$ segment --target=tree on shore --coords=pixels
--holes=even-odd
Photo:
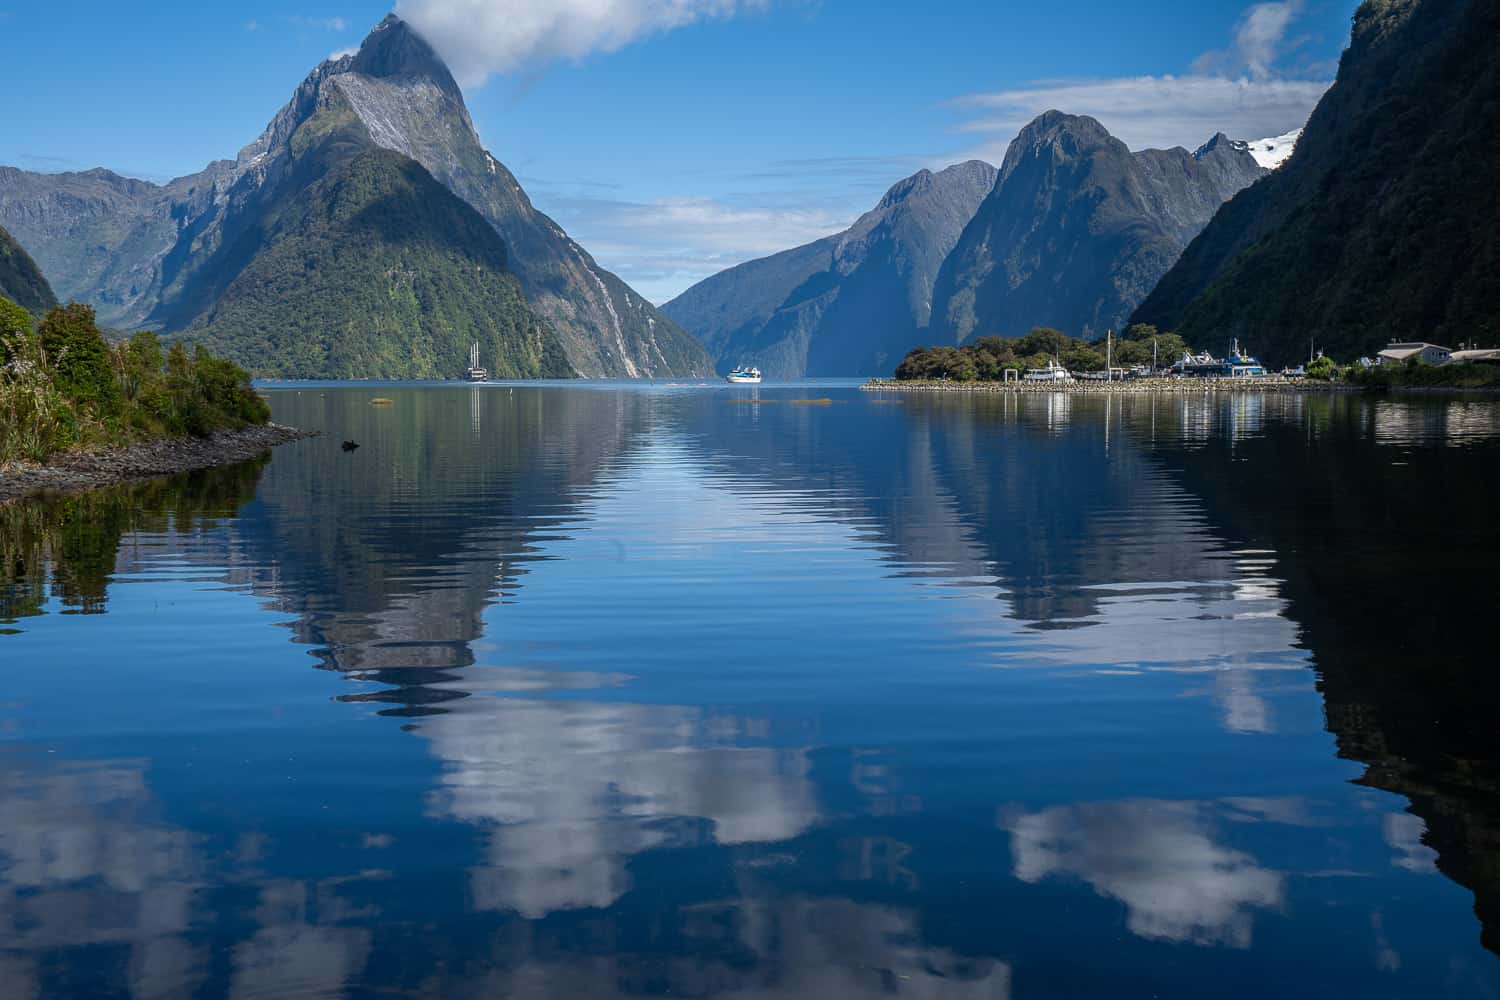
[[[1002,381],[1007,368],[1022,372],[1045,367],[1054,361],[1073,372],[1102,371],[1106,363],[1106,343],[1102,340],[1089,342],[1074,338],[1052,328],[1039,327],[1018,338],[984,337],[961,347],[917,347],[907,354],[895,372],[897,380]],[[1113,364],[1117,367],[1151,365],[1155,357],[1163,367],[1169,365],[1189,348],[1176,333],[1160,333],[1153,327],[1141,325],[1132,328],[1122,337],[1114,340]]]
[[[75,303],[51,309],[39,322],[13,302],[0,297],[0,464],[21,460],[39,461],[67,449],[107,447],[158,436],[203,436],[218,430],[268,422],[270,409],[254,391],[244,370],[199,348],[190,356],[179,342],[164,357],[156,335],[146,332],[112,345],[98,328],[92,307]]]

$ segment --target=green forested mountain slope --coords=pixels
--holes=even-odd
[[[0,226],[0,297],[7,298],[33,313],[40,313],[58,305],[57,300],[50,286],[35,262],[22,246],[4,228]]]
[[[1495,178],[1500,155],[1500,4],[1492,0],[1366,0],[1355,14],[1351,44],[1342,59],[1336,81],[1313,114],[1293,155],[1276,173],[1243,192],[1223,208],[1136,312],[1132,320],[1176,329],[1192,342],[1219,347],[1234,335],[1273,365],[1306,356],[1310,339],[1335,356],[1348,357],[1377,350],[1391,339],[1494,343],[1500,337],[1500,188]]]
[[[375,143],[419,161],[441,183],[471,205],[497,229],[509,250],[511,263],[534,310],[556,330],[573,368],[586,377],[680,376],[711,373],[713,363],[697,341],[615,275],[603,268],[553,220],[535,208],[513,173],[481,144],[459,89],[446,65],[421,36],[394,13],[372,31],[356,54],[331,61],[318,70],[327,81],[323,89],[336,89],[367,127]]]
[[[333,96],[292,135],[285,181],[253,207],[252,222],[232,228],[238,234],[220,254],[225,261],[244,260],[226,286],[201,297],[214,303],[186,334],[266,377],[379,378],[452,378],[464,371],[471,342],[478,341],[483,364],[502,377],[565,377],[573,374],[554,332],[530,311],[517,279],[508,271],[504,241],[478,213],[436,181],[415,161],[373,145],[349,108]],[[210,267],[202,280],[212,282],[221,271]],[[182,297],[197,299],[190,282]]]

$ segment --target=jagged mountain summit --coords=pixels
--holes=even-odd
[[[0,217],[56,278],[63,295],[94,303],[106,324],[195,331],[265,374],[429,377],[462,371],[470,337],[479,340],[488,365],[501,373],[627,377],[707,373],[712,364],[695,341],[591,257],[531,203],[509,171],[482,148],[456,82],[432,48],[393,14],[373,30],[358,52],[327,60],[312,71],[258,139],[231,161],[216,161],[203,172],[159,186],[100,171],[46,176],[0,167]],[[343,253],[351,246],[363,246],[363,257]],[[418,237],[402,244],[404,229]]]
[[[1316,107],[1291,157],[1278,171],[1226,204],[1136,312],[1136,320],[1177,328],[1197,344],[1237,336],[1267,362],[1279,364],[1306,356],[1310,337],[1331,355],[1345,360],[1378,350],[1392,339],[1492,343],[1500,332],[1500,187],[1494,182],[1494,164],[1500,156],[1500,60],[1495,59],[1495,40],[1500,37],[1500,4],[1487,0],[1368,0],[1356,10],[1350,46],[1342,56],[1335,83]]]
[[[722,370],[737,364],[754,364],[773,377],[886,374],[914,344],[930,320],[933,284],[941,264],[995,181],[996,168],[980,161],[968,161],[937,172],[924,170],[894,185],[879,203],[846,231],[785,252],[736,266],[702,281],[662,308],[703,342]]]
[[[21,245],[4,228],[0,226],[0,296],[9,299],[32,313],[40,313],[54,307],[58,304],[55,294],[35,262]]]
[[[994,187],[964,231],[936,278],[930,342],[956,344],[984,335],[1018,336],[1037,326],[1054,327],[1074,336],[1093,337],[1120,326],[1225,200],[1267,173],[1244,147],[1219,134],[1193,153],[1180,148],[1132,152],[1093,118],[1048,111],[1027,125],[1010,145]]]
[[[377,144],[414,159],[489,220],[506,242],[512,263],[534,309],[557,330],[573,367],[583,376],[637,377],[708,374],[712,366],[697,342],[611,272],[602,268],[549,217],[535,209],[513,174],[481,145],[456,82],[437,54],[407,23],[393,13],[374,29],[356,54],[325,64],[325,77],[342,93]]]

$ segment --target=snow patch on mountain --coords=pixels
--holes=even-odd
[[[1282,135],[1263,139],[1246,141],[1243,146],[1261,166],[1268,169],[1276,169],[1291,155],[1303,130],[1299,128]]]

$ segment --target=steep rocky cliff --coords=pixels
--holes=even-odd
[[[665,311],[703,341],[721,368],[752,362],[774,377],[886,374],[918,338],[931,316],[933,280],[960,233],[994,183],[995,168],[974,160],[935,173],[925,170],[898,183],[847,231],[783,253],[737,266],[704,280],[664,307]]]
[[[955,344],[983,335],[1017,336],[1036,326],[1050,326],[1079,337],[1102,336],[1107,329],[1118,328],[1225,200],[1266,173],[1244,146],[1219,134],[1194,153],[1179,149],[1132,152],[1094,119],[1049,111],[1026,126],[1011,144],[995,186],[962,235],[938,276],[934,293],[931,341]]]

